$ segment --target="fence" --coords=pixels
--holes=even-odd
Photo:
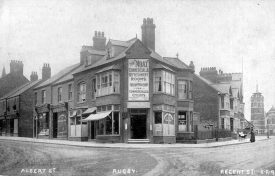
[[[215,139],[220,138],[232,137],[234,136],[232,132],[230,130],[222,129],[211,129],[207,131],[200,131],[198,130],[198,126],[196,125],[194,129],[194,138],[198,140],[212,139],[217,138]]]

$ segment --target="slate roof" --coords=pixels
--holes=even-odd
[[[212,85],[212,83],[208,80],[194,73],[195,78],[196,77],[207,84],[208,85],[218,92],[220,92],[220,91],[217,87]]]
[[[67,67],[60,71],[56,74],[52,76],[52,77],[47,80],[43,82],[34,88],[37,89],[43,87],[56,82],[57,81],[68,74],[75,69],[81,64],[78,63]]]
[[[103,65],[116,61],[125,57],[128,50],[134,43],[138,41],[141,42],[139,39],[135,38],[134,38],[127,41],[122,41],[110,39],[108,43],[115,46],[121,46],[126,48],[119,54],[115,57],[110,59],[108,58],[107,54],[102,58],[92,65],[84,68],[76,73],[80,72]],[[188,69],[188,66],[180,60],[177,58],[167,58],[169,57],[164,58],[162,57],[157,53],[151,49],[149,49],[151,52],[150,56],[155,59],[170,66],[181,69]]]
[[[20,86],[20,87],[14,89],[10,92],[2,97],[1,99],[14,97],[19,95],[23,93],[36,85],[43,80],[41,80],[40,78],[40,80],[36,80],[36,81],[29,82]]]
[[[68,80],[73,80],[73,74],[83,69],[83,65],[79,65],[79,67],[78,67],[72,71],[72,72],[67,74],[56,82],[53,84],[59,84],[63,82],[70,81]]]
[[[229,90],[231,85],[229,84],[219,83],[221,84],[212,84],[212,86],[213,86],[217,89],[222,93],[229,94]]]
[[[267,114],[274,113],[275,113],[275,107],[273,105],[271,108],[267,113]]]

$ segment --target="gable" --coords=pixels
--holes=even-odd
[[[129,58],[137,58],[141,59],[150,58],[151,51],[146,47],[144,45],[140,40],[136,40],[134,44],[126,51],[126,57]]]

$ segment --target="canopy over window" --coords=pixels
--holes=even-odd
[[[99,113],[96,114],[92,114],[87,117],[88,118],[81,120],[85,122],[90,121],[95,121],[103,119],[109,115],[112,111],[108,111]]]
[[[81,113],[84,115],[92,114],[95,110],[96,111],[97,108],[95,107],[91,107],[93,108],[88,108],[85,112]]]

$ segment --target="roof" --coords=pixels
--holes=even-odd
[[[163,69],[163,68],[172,72],[176,72],[175,71],[168,67],[164,65],[160,64],[155,64],[157,65],[153,68],[156,69]]]
[[[4,76],[5,77],[0,78],[0,97],[1,97],[8,93],[12,90],[23,85],[29,81],[24,75],[15,73],[10,73]]]
[[[109,58],[106,53],[101,59],[100,59],[92,65],[89,66],[82,69],[75,73],[78,73],[93,68],[110,63],[116,61],[125,57],[126,56],[126,52],[133,46],[133,44],[140,40],[136,38],[134,38],[127,41],[123,41],[110,39],[107,45],[109,44],[112,45],[116,46],[120,46],[124,48],[118,55],[113,58],[109,59]],[[170,66],[181,69],[189,69],[189,67],[183,62],[180,59],[176,58],[170,58],[168,57],[164,58],[162,57],[152,49],[148,48],[151,52],[150,56],[155,59]]]
[[[267,113],[267,114],[271,113],[275,113],[275,107],[273,105],[271,108]]]
[[[222,93],[227,94],[229,94],[229,90],[231,85],[229,84],[219,83],[221,84],[212,84],[212,86],[213,86]]]
[[[112,66],[105,67],[102,69],[96,72],[97,73],[99,73],[110,70],[118,70],[121,68],[117,65],[110,65]]]
[[[79,65],[79,67],[75,68],[71,73],[67,74],[56,82],[54,83],[57,84],[71,80],[73,80],[73,74],[81,70],[82,68],[83,70],[83,65]]]
[[[38,80],[26,83],[27,84],[22,85],[19,87],[14,89],[10,92],[2,97],[1,99],[6,98],[14,97],[19,95],[23,93],[36,85],[41,81],[41,80],[42,79]]]
[[[218,92],[220,92],[219,88],[218,90],[217,87],[213,86],[211,82],[204,78],[194,73],[195,78],[196,77],[211,87]]]
[[[87,51],[91,54],[95,55],[99,55],[103,56],[107,53],[105,52],[107,51],[103,50],[89,49],[88,49]]]
[[[55,82],[61,78],[65,76],[70,72],[75,69],[79,66],[79,63],[72,65],[65,68],[50,78],[40,84],[36,87],[35,88],[35,89],[46,86]]]
[[[187,65],[179,59],[177,58],[168,57],[164,57],[163,60],[166,60],[171,64],[177,68],[184,69],[188,69],[189,68],[188,65]]]

